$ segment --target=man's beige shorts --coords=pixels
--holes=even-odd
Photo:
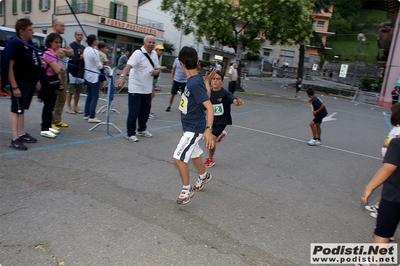
[[[68,83],[66,92],[69,93],[73,94],[78,93],[85,93],[85,87],[84,83],[80,83],[82,84],[69,84]]]

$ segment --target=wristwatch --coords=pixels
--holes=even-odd
[[[206,126],[206,130],[208,128],[212,130],[213,129],[212,126]]]

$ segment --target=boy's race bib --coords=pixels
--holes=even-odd
[[[224,114],[224,110],[223,105],[222,103],[218,104],[213,104],[214,114],[214,116],[220,116]]]
[[[183,114],[187,114],[187,106],[188,100],[184,93],[183,94],[182,92],[180,101],[179,105],[179,109]]]

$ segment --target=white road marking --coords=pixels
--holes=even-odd
[[[265,134],[278,137],[292,140],[304,143],[308,142],[307,141],[290,137],[273,133],[255,129],[244,127],[236,125],[231,125],[234,127],[241,128],[247,130]],[[339,151],[351,154],[369,158],[378,160],[382,161],[382,158],[380,157],[376,157],[360,153],[342,149],[329,146],[325,145],[321,145],[320,147],[324,147],[330,149]]]

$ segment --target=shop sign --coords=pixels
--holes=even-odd
[[[148,34],[155,35],[156,35],[157,31],[156,29],[151,28],[144,26],[139,25],[131,23],[118,20],[100,16],[99,19],[99,23],[105,25],[116,27],[129,30],[135,31]]]

